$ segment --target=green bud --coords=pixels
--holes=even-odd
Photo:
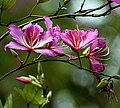
[[[34,81],[30,82],[34,85],[39,86],[37,87],[43,88],[41,87],[43,86],[38,83]]]
[[[106,86],[109,82],[108,79],[110,78],[103,78],[103,80],[102,78],[100,82],[96,87],[98,88],[102,88]]]
[[[47,93],[47,97],[48,99],[52,97],[52,91],[49,91],[48,95]]]
[[[16,53],[14,50],[10,49],[11,54],[15,57],[18,57],[17,51]]]
[[[64,0],[64,4],[66,4],[71,1],[69,0]]]
[[[31,79],[36,80],[36,77],[32,76],[33,75],[28,75]]]

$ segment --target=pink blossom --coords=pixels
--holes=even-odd
[[[119,4],[120,4],[120,0],[110,0]]]
[[[102,38],[99,38],[95,40],[94,43],[91,44],[89,48],[88,46],[88,53],[87,51],[86,55],[88,58],[90,62],[90,66],[93,72],[100,72],[104,71],[104,67],[105,68],[101,61],[103,59],[100,57],[100,53],[101,53],[105,51],[106,43],[103,41],[106,39]],[[104,55],[103,56],[107,55],[106,56],[109,54],[106,54]]]
[[[4,49],[6,50],[6,48],[8,48],[20,50],[31,50],[36,52],[35,49],[40,50],[38,49],[44,47],[44,45],[53,40],[53,38],[50,34],[50,32],[46,32],[44,35],[43,29],[37,24],[33,25],[34,24],[30,23],[29,24],[23,27],[22,29],[18,27],[15,25],[9,25],[8,29],[10,34],[11,34],[12,38],[16,41],[14,42],[10,42],[9,44],[5,45]]]
[[[65,33],[62,33],[61,38],[65,44],[69,46],[71,48],[72,48],[73,51],[78,51],[85,48],[85,47],[89,45],[97,38],[98,34],[98,33],[97,29],[93,30],[95,29],[90,29],[87,31],[79,30],[81,31],[74,29],[76,30],[66,30]]]

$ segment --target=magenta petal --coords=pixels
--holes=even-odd
[[[45,19],[45,23],[47,30],[51,28],[52,28],[52,22],[49,17],[45,16],[42,17]]]
[[[38,24],[32,25],[34,24],[30,23],[22,28],[25,29],[25,32],[24,32],[27,39],[30,43],[30,45],[34,45],[35,41],[37,40],[39,35],[41,34],[39,33],[44,31],[43,30]]]
[[[110,0],[119,4],[120,4],[120,0]]]
[[[27,45],[25,37],[23,32],[20,28],[15,25],[11,25],[13,24],[9,25],[8,30],[10,34],[11,34],[13,39],[15,39],[18,43],[23,45],[26,46]]]
[[[98,30],[97,29],[93,30],[94,29],[90,29],[86,32],[81,31],[83,32],[79,32],[81,33],[81,37],[85,38],[84,39],[83,42],[84,40],[82,47],[83,45],[83,49],[84,48],[91,43],[95,41],[94,40],[98,37]]]
[[[58,47],[60,46],[57,47],[52,49],[53,51],[57,53],[62,54],[64,53],[64,48],[62,47]]]
[[[13,39],[14,39],[20,44],[21,44],[25,46],[27,45],[26,42],[25,37],[23,32],[20,28],[15,25],[11,24],[10,26],[9,24],[8,30],[10,34],[11,34]]]
[[[36,53],[40,53],[47,56],[51,56],[54,57],[58,55],[59,54],[49,49],[36,49],[34,50]]]
[[[18,43],[14,42],[10,42],[9,44],[5,45],[4,50],[6,51],[7,48],[15,49],[20,50],[27,50],[29,49],[23,46]]]
[[[30,23],[23,27],[23,31],[25,28],[25,30],[30,28],[34,28],[38,30],[35,31],[42,32],[43,32],[43,28],[39,25],[36,23],[34,26],[30,21]]]
[[[105,40],[104,42],[105,38],[98,38],[94,41],[95,42],[91,44],[90,47],[90,52],[94,52],[92,51],[98,50],[102,48],[102,49],[106,47],[106,43]]]
[[[60,36],[64,43],[68,45],[69,47],[74,48],[73,44],[70,39],[70,36],[66,33],[62,33]]]
[[[100,72],[104,71],[104,67],[105,68],[103,64],[99,61],[94,58],[90,58],[90,65],[93,72]]]
[[[50,33],[49,31],[45,31],[47,32],[43,32],[43,34],[39,36],[39,39],[33,48],[38,48],[42,47],[46,44],[52,41],[53,39],[53,38]]]

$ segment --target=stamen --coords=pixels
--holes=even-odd
[[[110,60],[110,58],[97,58],[97,60]]]
[[[104,57],[109,55],[109,48],[107,48],[107,53],[103,55],[98,56],[100,57]]]

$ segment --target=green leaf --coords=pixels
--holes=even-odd
[[[3,107],[1,100],[0,101],[0,108],[4,108]]]
[[[15,4],[16,0],[0,0],[0,7],[2,10],[6,10],[10,8]]]
[[[21,89],[17,88],[15,88],[15,91],[22,97],[25,102],[26,100],[24,93]]]
[[[25,101],[28,103],[30,103],[33,99],[35,97],[37,86],[36,86],[32,84],[26,84],[23,90],[24,95],[25,97]]]
[[[45,103],[46,102],[46,98],[44,98],[43,93],[43,92],[44,91],[41,90],[37,91],[37,92],[34,98],[31,103],[37,105],[41,105]]]
[[[5,103],[5,104],[4,108],[12,108],[12,94],[10,94]]]

